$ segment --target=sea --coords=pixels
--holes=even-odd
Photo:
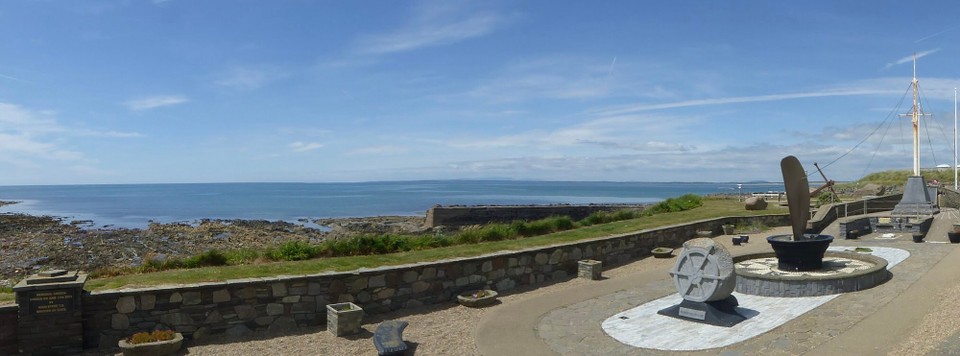
[[[501,180],[435,180],[427,181],[366,182],[358,183],[229,183],[0,186],[0,200],[20,202],[0,207],[0,213],[19,213],[56,216],[68,221],[88,221],[87,226],[142,228],[153,222],[167,223],[174,222],[194,223],[202,219],[279,220],[304,224],[319,218],[362,217],[395,215],[406,216],[424,215],[429,208],[436,205],[514,205],[537,204],[639,204],[652,203],[690,193],[699,195],[783,191],[783,183],[740,183],[736,183],[636,182],[577,182]]]

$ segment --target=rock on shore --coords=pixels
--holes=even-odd
[[[328,228],[316,228],[283,221],[249,220],[201,220],[195,224],[179,223],[152,223],[145,229],[116,228],[112,229],[85,228],[89,222],[77,221],[68,222],[56,217],[18,214],[0,214],[0,286],[8,286],[25,276],[44,268],[78,269],[87,271],[138,266],[146,259],[185,258],[210,250],[261,249],[295,240],[314,243],[366,233],[412,233],[423,232],[424,216],[321,219],[315,223]]]

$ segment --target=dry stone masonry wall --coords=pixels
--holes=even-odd
[[[258,330],[279,334],[288,333],[298,328],[326,324],[326,304],[353,301],[368,314],[377,314],[395,310],[453,301],[458,293],[473,289],[488,288],[504,293],[522,286],[552,284],[576,277],[579,259],[591,259],[601,261],[604,267],[615,266],[650,255],[650,250],[658,246],[678,247],[686,240],[696,237],[696,231],[710,230],[719,234],[722,224],[781,226],[787,224],[787,215],[769,215],[753,217],[715,219],[568,244],[467,258],[345,272],[235,280],[219,283],[208,283],[134,290],[120,290],[85,293],[83,299],[84,347],[113,348],[120,338],[162,325],[183,333],[189,338],[200,339],[211,334],[245,335]],[[5,345],[0,328],[0,349]],[[5,315],[0,308],[0,319]]]
[[[643,205],[600,205],[592,204],[590,205],[544,205],[522,206],[436,206],[429,209],[426,214],[425,227],[432,227],[442,226],[457,227],[472,225],[480,225],[495,222],[510,222],[514,220],[535,220],[542,219],[552,216],[568,216],[574,220],[580,220],[595,212],[602,211],[614,211],[622,209],[636,209],[642,211]]]

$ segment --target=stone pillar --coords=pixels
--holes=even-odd
[[[82,299],[83,287],[88,275],[77,271],[52,270],[33,275],[21,281],[13,288],[19,308],[17,330],[19,351],[26,355],[61,355],[82,353],[83,347]]]

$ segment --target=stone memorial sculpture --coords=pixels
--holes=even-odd
[[[809,186],[806,174],[798,159],[793,156],[788,156],[781,160],[781,169],[788,201],[789,212],[792,229],[792,235],[776,235],[766,238],[773,248],[778,260],[778,269],[785,271],[811,271],[821,269],[824,254],[833,240],[833,236],[816,234],[805,234],[806,226],[810,216],[810,205]]]
[[[684,298],[681,303],[659,311],[658,314],[686,320],[720,326],[731,327],[747,318],[737,312],[738,301],[732,294],[736,286],[736,275],[732,256],[725,248],[709,238],[697,238],[685,242],[675,264],[670,273],[678,293]]]

